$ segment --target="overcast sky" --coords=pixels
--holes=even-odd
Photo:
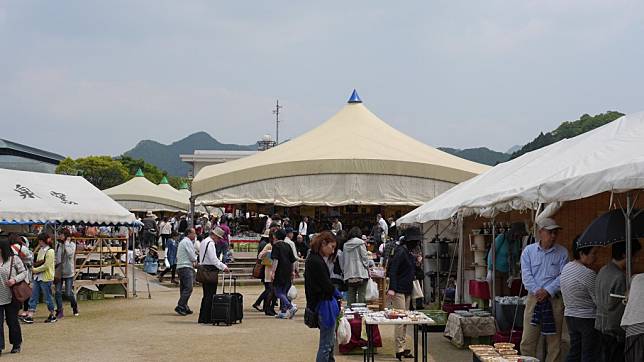
[[[333,1],[315,2],[249,1],[52,1],[0,0],[0,137],[67,155],[120,154],[144,138],[169,143],[197,131],[206,131],[222,142],[250,144],[266,133],[275,133],[271,110],[277,97],[284,106],[281,138],[293,138],[325,121],[344,105],[353,88],[357,88],[366,106],[392,126],[430,145],[461,147],[485,146],[504,151],[558,125],[561,121],[577,119],[581,114],[617,110],[628,113],[644,110],[644,1],[514,1]]]

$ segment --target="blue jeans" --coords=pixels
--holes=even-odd
[[[280,301],[280,311],[285,312],[293,307],[287,296],[288,292],[290,288],[290,282],[289,285],[284,286],[274,285],[274,291],[275,295]]]
[[[52,313],[55,311],[54,303],[53,303],[51,291],[52,282],[48,281],[34,280],[33,285],[32,295],[29,302],[29,311],[34,312],[36,311],[37,304],[38,304],[41,291],[43,294],[49,311]]]
[[[63,302],[62,298],[63,294],[63,282],[65,286],[64,289],[64,295],[70,299],[72,309],[75,313],[78,308],[76,300],[73,291],[73,277],[67,277],[69,278],[64,278],[59,282],[55,285],[56,293],[55,292],[56,306],[58,311],[63,311]]]
[[[319,346],[316,359],[316,362],[335,362],[334,355],[335,333],[335,324],[329,328],[327,328],[320,324],[320,331]]]

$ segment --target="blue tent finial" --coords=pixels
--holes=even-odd
[[[359,96],[356,90],[354,89],[348,101],[348,103],[362,103],[362,101]]]

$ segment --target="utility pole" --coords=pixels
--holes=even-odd
[[[280,111],[283,107],[279,105],[279,100],[277,100],[275,109],[272,111],[276,118],[276,137],[275,144],[278,145],[279,145],[279,117]]]

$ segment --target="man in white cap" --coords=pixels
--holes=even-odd
[[[546,337],[547,349],[546,362],[559,361],[561,356],[560,345],[564,311],[564,307],[560,289],[560,273],[569,260],[567,249],[556,243],[558,233],[561,228],[553,219],[545,218],[537,222],[538,232],[538,242],[526,246],[521,255],[521,261],[522,281],[528,293],[524,315],[523,332],[520,348],[522,355],[535,357],[540,334]]]

